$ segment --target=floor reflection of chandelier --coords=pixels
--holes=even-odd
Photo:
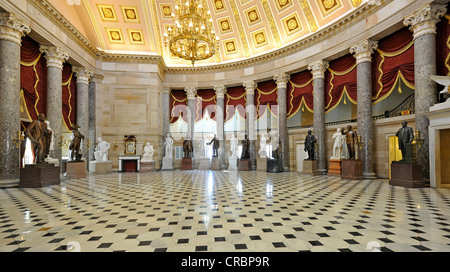
[[[215,34],[212,23],[212,20],[205,0],[175,0],[175,13],[172,13],[172,16],[175,21],[175,26],[168,28],[166,33],[164,33],[165,44],[169,49],[172,54],[178,57],[191,62],[193,66],[196,61],[208,59],[214,55],[219,46],[219,39]]]

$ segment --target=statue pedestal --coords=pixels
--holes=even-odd
[[[161,170],[173,170],[173,158],[171,157],[163,157],[162,163],[162,167]]]
[[[282,160],[280,159],[267,159],[267,172],[276,173],[283,172]]]
[[[93,173],[100,174],[112,173],[112,161],[92,161],[94,162],[89,162],[89,172]]]
[[[220,165],[220,161],[218,157],[212,157],[211,164],[211,170],[218,171],[222,170],[221,169]]]
[[[48,158],[48,157],[44,160],[49,164],[54,164],[55,167],[59,167],[59,160],[55,158]]]
[[[208,158],[200,158],[199,160],[200,162],[198,168],[200,170],[209,170],[210,168],[210,159]]]
[[[20,177],[19,188],[40,188],[53,185],[60,185],[60,168],[58,165],[57,167],[52,164],[32,164],[30,165],[25,165],[25,168],[20,168]]]
[[[140,172],[154,172],[155,170],[155,161],[141,161],[140,164]]]
[[[238,170],[241,171],[250,171],[252,170],[251,163],[249,159],[239,159],[238,164]]]
[[[341,178],[346,179],[363,179],[362,168],[362,164],[361,160],[343,160],[342,163],[342,171]]]
[[[193,170],[193,163],[192,158],[182,158],[182,161],[181,170]]]
[[[422,165],[409,163],[400,161],[393,161],[391,165],[391,179],[389,182],[390,185],[411,188],[421,188],[426,187],[422,179]]]
[[[237,167],[237,163],[238,159],[234,157],[229,157],[229,163],[228,170],[235,170],[239,169]]]
[[[82,178],[86,178],[88,174],[87,171],[86,166],[86,162],[84,161],[80,161],[82,162],[68,162],[67,165],[67,170],[65,176],[67,178],[73,178],[77,179]]]
[[[267,171],[267,158],[257,158],[257,171]]]
[[[318,164],[317,160],[304,160],[303,163],[303,171],[300,173],[304,175],[309,175],[313,176],[320,175],[319,171],[318,170]]]
[[[330,163],[328,173],[328,175],[333,176],[341,176],[342,170],[342,160],[340,159],[330,159],[329,161]]]

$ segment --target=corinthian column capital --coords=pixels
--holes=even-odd
[[[187,98],[188,100],[192,100],[195,99],[195,96],[197,92],[197,88],[195,87],[185,87],[185,91],[187,94]]]
[[[26,25],[14,15],[8,12],[0,12],[0,40],[7,40],[15,43],[21,45],[21,38],[26,35],[31,31],[30,27]]]
[[[80,83],[89,84],[89,80],[92,75],[93,77],[93,72],[88,70],[84,67],[74,67],[76,66],[72,67],[72,70],[75,74],[77,78],[77,84]]]
[[[358,64],[364,62],[371,62],[371,56],[373,53],[378,47],[378,42],[370,39],[368,39],[350,48],[350,53],[353,54],[356,59],[356,63]]]
[[[327,61],[323,60],[318,60],[320,61],[316,61],[308,65],[308,70],[310,70],[312,72],[314,80],[315,79],[320,78],[324,78],[325,76],[325,71],[329,68],[329,64]]]
[[[286,89],[287,87],[287,83],[288,83],[290,79],[290,75],[285,73],[281,73],[274,76],[273,78],[275,81],[277,85],[277,89],[282,88]]]
[[[257,86],[257,83],[255,81],[249,80],[251,81],[247,81],[243,82],[243,85],[246,91],[246,94],[250,95],[254,95],[254,92]]]
[[[43,53],[47,61],[47,67],[53,67],[58,68],[62,70],[63,66],[63,63],[69,59],[69,58],[68,54],[56,46],[51,46],[41,45],[39,49],[41,53]]]
[[[410,26],[410,30],[413,31],[414,39],[416,39],[424,35],[429,34],[436,34],[436,25],[440,20],[446,13],[447,9],[445,5],[438,5],[429,3],[424,7],[420,10],[409,16],[404,19],[403,24],[406,26]]]
[[[220,85],[218,86],[214,86],[214,90],[218,99],[224,99],[225,94],[227,89],[226,88],[224,85]]]

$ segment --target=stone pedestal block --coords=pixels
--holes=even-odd
[[[303,163],[303,170],[301,173],[301,174],[314,176],[316,175],[320,175],[320,173],[318,170],[318,164],[317,160],[304,160]]]
[[[193,170],[193,163],[192,158],[183,158],[182,161],[181,170]]]
[[[93,162],[89,162],[89,172],[92,173],[101,174],[112,173],[112,161],[91,161]]]
[[[154,172],[155,170],[155,161],[141,161],[140,164],[140,172]]]
[[[328,173],[328,175],[333,176],[341,176],[342,170],[342,165],[341,167],[342,161],[341,159],[330,159],[329,161],[330,163]]]
[[[237,170],[237,163],[238,159],[233,157],[229,157],[229,163],[228,170]]]
[[[211,161],[211,170],[217,171],[221,170],[220,164],[220,160],[219,157],[213,157]]]
[[[76,178],[74,179],[82,178],[86,178],[88,174],[87,171],[86,166],[86,162],[84,161],[80,162],[68,162],[67,165],[67,170],[65,176],[67,178]]]
[[[267,171],[267,158],[257,158],[257,171]]]
[[[208,158],[200,158],[199,160],[200,162],[198,168],[200,170],[209,170],[210,168],[210,159]]]
[[[283,163],[282,159],[267,159],[267,172],[276,173],[283,172],[284,168],[283,167]]]
[[[53,185],[60,185],[60,168],[55,166],[51,164],[33,165],[27,165],[23,168],[20,169],[20,177],[19,188],[40,188]]]
[[[162,166],[161,170],[173,170],[173,158],[171,157],[163,157]]]
[[[343,160],[341,166],[342,167],[342,171],[341,178],[346,179],[363,179],[362,168],[363,168],[361,160]]]
[[[421,188],[426,187],[422,179],[423,175],[422,169],[422,165],[418,164],[405,163],[401,162],[392,162],[391,167],[391,179],[389,183],[390,185],[411,188]]]
[[[252,170],[251,161],[248,159],[242,159],[238,160],[238,170],[241,171],[250,171]]]

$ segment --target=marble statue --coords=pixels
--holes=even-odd
[[[350,125],[347,126],[347,131],[344,131],[347,147],[347,148],[349,159],[355,159],[356,152],[356,148],[357,148],[359,143],[358,141],[358,137],[356,131],[352,130],[352,126]]]
[[[238,140],[233,133],[231,140],[230,138],[230,146],[231,156],[232,158],[236,158],[238,157],[237,153],[238,149]]]
[[[69,150],[71,151],[71,161],[74,162],[80,162],[81,160],[82,154],[80,154],[81,143],[83,139],[84,141],[85,136],[77,129],[80,128],[76,123],[72,127],[72,138],[71,142],[69,146]]]
[[[172,158],[173,156],[173,144],[174,142],[170,135],[171,134],[167,134],[167,136],[164,143],[165,149],[165,157],[168,158]]]
[[[260,154],[260,158],[267,158],[267,153],[266,149],[267,143],[267,137],[266,139],[265,134],[262,134],[260,140],[260,148],[258,152]]]
[[[98,137],[98,143],[95,151],[94,152],[95,161],[108,161],[108,155],[110,147],[110,143],[103,141],[101,137]]]
[[[202,158],[206,158],[206,139],[204,135],[203,135],[200,144],[199,142],[200,157]]]
[[[400,161],[404,161],[406,159],[412,159],[410,158],[406,158],[406,145],[412,143],[414,139],[414,133],[412,128],[407,126],[407,121],[403,121],[402,124],[402,128],[400,128],[396,135],[398,138],[398,144],[402,154],[402,160]]]
[[[333,154],[331,158],[329,159],[342,159],[343,157],[343,149],[345,141],[345,137],[340,128],[337,128],[336,134],[335,132],[332,137],[335,141],[334,140],[333,150]]]
[[[151,145],[148,141],[144,147],[144,152],[142,156],[142,162],[148,162],[153,161],[153,157],[154,151],[153,145]]]
[[[305,139],[305,146],[304,150],[308,153],[308,158],[305,160],[315,160],[315,144],[317,141],[314,135],[312,135],[312,131],[308,129],[308,133]]]
[[[214,134],[214,138],[208,143],[207,144],[207,145],[211,145],[212,144],[213,151],[213,155],[211,156],[216,157],[218,157],[218,150],[220,146],[220,143],[216,136],[216,134]]]
[[[47,128],[47,124],[45,122],[45,116],[42,112],[38,115],[38,119],[32,121],[30,125],[27,128],[24,133],[27,138],[31,141],[34,150],[35,158],[35,164],[41,164],[46,163],[45,159],[48,153],[47,151],[49,147],[49,140],[51,137],[50,132]]]
[[[250,149],[249,151],[250,146],[250,142],[246,134],[245,137],[241,142],[242,146],[241,160],[242,159],[249,159],[250,157]]]

